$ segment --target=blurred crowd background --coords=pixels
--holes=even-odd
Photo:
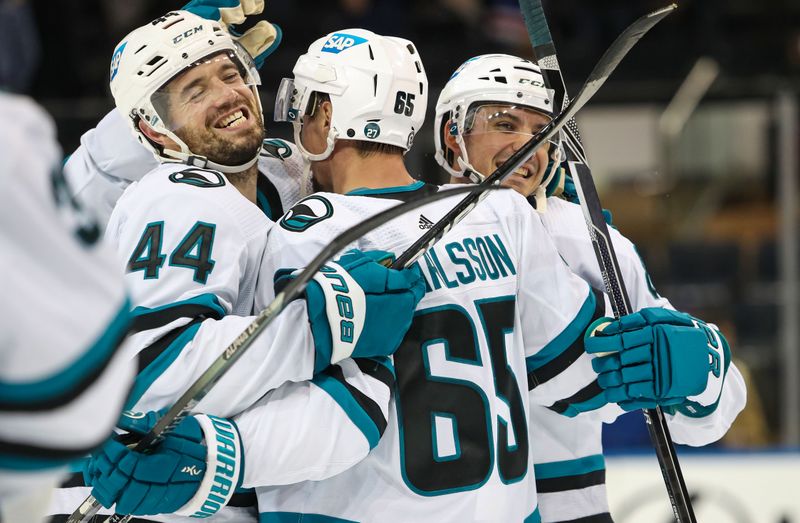
[[[685,0],[679,10],[644,38],[578,119],[604,205],[614,213],[614,225],[637,244],[659,292],[679,308],[720,324],[749,380],[749,405],[721,445],[734,448],[800,445],[800,367],[798,264],[798,95],[800,91],[800,3],[796,0]],[[485,52],[505,52],[531,57],[532,51],[516,0],[267,0],[266,16],[283,27],[284,41],[262,70],[262,95],[270,135],[289,138],[290,128],[270,123],[274,93],[279,83],[311,41],[329,31],[355,26],[415,40],[430,79],[429,119],[433,116],[434,99],[452,71],[465,59]],[[40,54],[38,69],[14,71],[17,90],[27,89],[55,118],[65,154],[77,147],[81,135],[113,107],[107,86],[110,56],[116,43],[132,29],[184,3],[179,0],[35,0],[28,2],[30,18],[17,19],[13,30],[40,36],[19,52]],[[609,44],[635,18],[666,3],[649,0],[543,0],[570,92],[574,94]],[[425,180],[444,181],[433,159],[432,135],[429,127],[420,134],[408,159],[412,170]],[[607,446],[648,444],[639,413],[607,431]]]

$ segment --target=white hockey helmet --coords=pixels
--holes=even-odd
[[[531,61],[505,54],[488,54],[474,57],[465,62],[454,72],[441,92],[437,101],[434,127],[435,159],[447,172],[456,177],[477,174],[476,182],[491,173],[479,173],[471,166],[463,137],[470,129],[472,125],[470,118],[476,108],[486,104],[504,104],[531,109],[553,118],[553,92],[547,89],[539,67]],[[560,140],[554,140],[550,153],[550,164],[540,187],[545,187],[553,177],[563,156]],[[456,162],[457,167],[453,167],[454,155],[445,145],[444,132],[454,136],[462,151]]]
[[[415,135],[423,124],[427,106],[428,82],[421,60],[414,44],[406,39],[382,36],[363,29],[347,29],[331,33],[313,42],[306,53],[297,60],[293,70],[294,78],[282,80],[275,106],[275,120],[293,122],[296,144],[308,162],[325,160],[332,152],[337,139],[357,140],[395,145],[406,151],[411,147]],[[305,149],[300,139],[303,116],[312,113],[316,104],[316,92],[329,95],[333,109],[332,121],[325,152],[313,154]]]
[[[262,109],[257,87],[260,83],[260,78],[251,57],[218,22],[205,19],[186,11],[173,11],[129,33],[115,49],[111,62],[110,73],[110,87],[117,109],[121,112],[139,141],[161,161],[178,161],[201,167],[209,167],[224,172],[240,172],[255,164],[259,154],[243,165],[221,165],[194,154],[184,142],[176,135],[165,114],[159,114],[159,110],[165,112],[164,104],[158,103],[158,94],[169,81],[188,69],[219,56],[224,55],[236,64],[246,84],[253,90],[256,102],[257,117],[261,118]],[[181,151],[163,150],[152,143],[140,130],[138,124],[141,118],[154,130],[168,136],[180,146]]]

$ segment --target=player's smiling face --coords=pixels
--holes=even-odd
[[[481,174],[488,176],[493,172],[526,143],[530,137],[550,122],[550,117],[529,108],[502,104],[490,105],[486,104],[476,109],[472,118],[472,124],[464,139],[470,162]],[[504,181],[503,185],[510,186],[525,196],[532,194],[542,181],[548,164],[549,144],[543,144],[531,158]]]
[[[167,86],[169,126],[182,139],[193,153],[204,156],[215,162],[227,165],[236,165],[246,163],[256,155],[264,136],[264,125],[252,87],[245,82],[238,66],[224,51],[193,67],[171,81]]]

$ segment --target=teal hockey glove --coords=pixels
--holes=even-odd
[[[241,480],[243,468],[243,451],[237,428],[232,420],[203,415],[186,417],[164,440],[148,453],[130,451],[121,441],[111,440],[91,456],[84,469],[84,479],[87,486],[93,487],[92,494],[106,508],[116,504],[115,511],[120,514],[141,515],[170,514],[199,517],[206,517],[215,513],[230,500]],[[144,436],[155,424],[163,412],[134,413],[124,412],[117,426],[133,435]],[[214,442],[208,448],[205,442]]]
[[[279,26],[264,20],[258,22],[241,34],[235,28],[245,22],[248,17],[256,17],[264,11],[264,0],[192,0],[181,8],[205,19],[218,21],[226,27],[231,34],[253,58],[257,68],[261,68],[266,58],[276,50],[282,39],[282,32]]]
[[[317,273],[306,289],[307,309],[316,350],[315,372],[321,371],[329,365],[350,357],[386,356],[395,352],[411,324],[415,308],[425,293],[424,281],[420,269],[416,264],[407,269],[395,270],[387,267],[394,255],[383,251],[366,251],[350,250],[337,260],[327,264]],[[276,276],[276,292],[294,276],[288,271],[280,271]]]
[[[598,384],[604,389],[607,400],[612,403],[618,403],[624,410],[631,410],[683,404],[689,396],[698,395],[705,390],[710,373],[719,375],[723,352],[709,326],[687,314],[660,308],[645,308],[636,313],[625,316],[615,321],[608,318],[598,320],[586,331],[585,348],[587,352],[599,355],[591,362],[598,375]]]

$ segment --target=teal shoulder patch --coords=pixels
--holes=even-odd
[[[333,214],[333,206],[328,200],[321,196],[316,195],[312,195],[294,205],[281,219],[279,225],[285,229],[294,232],[301,232],[306,230],[313,225],[331,217]]]
[[[260,156],[265,157],[271,157],[282,161],[292,155],[292,150],[288,143],[279,139],[265,139],[262,144]]]
[[[225,179],[222,174],[216,171],[194,168],[189,168],[182,171],[175,172],[169,175],[169,180],[175,183],[181,183],[203,188],[221,187],[226,185]]]

